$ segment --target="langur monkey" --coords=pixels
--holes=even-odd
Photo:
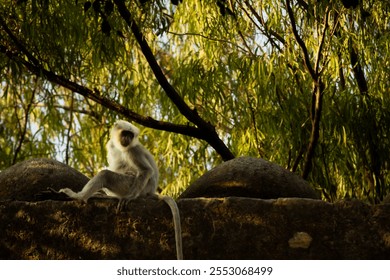
[[[86,184],[80,192],[76,193],[68,188],[61,189],[59,192],[64,193],[71,198],[84,201],[86,202],[89,198],[101,190],[105,192],[107,196],[119,198],[118,209],[120,209],[129,201],[138,197],[153,196],[166,202],[169,206],[172,212],[175,231],[176,249],[177,259],[183,259],[182,246],[181,224],[179,210],[176,203],[171,197],[161,195],[157,193],[158,179],[159,175],[156,163],[152,155],[138,140],[139,129],[127,121],[120,120],[115,123],[112,128],[109,142],[107,144],[108,160],[109,166],[107,170],[102,170]]]

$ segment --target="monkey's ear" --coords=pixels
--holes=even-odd
[[[123,130],[120,134],[120,144],[124,147],[126,147],[130,145],[134,138],[134,133],[132,131]]]

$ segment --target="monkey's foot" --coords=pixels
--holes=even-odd
[[[121,200],[120,198],[117,206],[116,211],[117,214],[121,212],[126,209],[128,204],[132,199],[121,198]]]
[[[85,201],[86,202],[83,197],[80,193],[76,193],[72,190],[68,188],[63,188],[58,191],[59,193],[63,193],[67,195],[69,197],[73,199]]]

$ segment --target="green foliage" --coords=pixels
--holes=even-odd
[[[341,1],[310,1],[184,0],[177,6],[163,0],[124,1],[139,27],[170,84],[176,89],[180,96],[201,118],[215,126],[220,138],[236,156],[248,155],[265,158],[302,175],[308,161],[312,164],[308,179],[323,192],[324,199],[358,198],[377,203],[389,191],[390,119],[389,79],[390,73],[390,6],[386,1],[372,0],[363,1],[354,9],[344,7]],[[32,157],[53,157],[65,162],[91,176],[105,166],[105,146],[110,125],[123,114],[69,90],[41,75],[34,75],[22,64],[21,59],[32,62],[7,31],[6,26],[37,60],[42,68],[95,91],[140,115],[175,124],[191,124],[162,89],[132,33],[131,28],[120,14],[113,0],[80,1],[68,0],[56,1],[34,0],[19,1],[1,0],[0,15],[3,22],[0,26],[0,168],[4,169],[17,161]],[[177,196],[190,182],[222,160],[206,141],[187,136],[154,129],[147,125],[142,130],[142,142],[155,155],[161,174],[161,191]],[[313,143],[313,116],[315,101],[312,88],[318,89],[322,97],[318,140],[312,157],[307,158],[309,146]],[[290,1],[295,25],[287,8]]]

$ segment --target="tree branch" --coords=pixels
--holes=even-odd
[[[318,143],[319,139],[320,124],[322,109],[322,101],[324,89],[324,85],[320,78],[320,66],[321,54],[325,40],[326,33],[328,26],[329,9],[326,10],[326,16],[324,20],[324,27],[317,53],[317,58],[314,69],[311,63],[309,53],[306,47],[305,43],[299,35],[297,30],[296,23],[290,0],[286,0],[287,12],[291,22],[293,34],[303,53],[305,65],[313,81],[311,119],[312,127],[308,146],[304,161],[302,176],[306,180],[311,171],[316,147]]]
[[[322,109],[322,102],[324,87],[323,83],[320,81],[318,81],[318,84],[314,84],[313,95],[313,105],[312,126],[309,143],[305,157],[303,170],[302,177],[306,180],[312,168],[312,163],[314,156],[315,149],[318,143],[319,138],[320,124]]]
[[[151,128],[180,134],[200,139],[204,139],[202,131],[194,126],[186,125],[179,125],[156,120],[150,117],[146,117],[138,114],[114,101],[101,95],[97,89],[92,90],[44,68],[34,56],[17,38],[8,27],[2,17],[0,15],[0,25],[11,39],[21,54],[15,53],[11,51],[4,45],[0,45],[0,52],[6,55],[10,59],[25,66],[30,72],[37,76],[42,77],[53,83],[61,86],[79,94],[88,99],[90,99],[108,109],[112,110],[125,117],[143,126]],[[22,58],[24,55],[27,59]]]
[[[275,31],[270,28],[269,27],[267,23],[259,14],[255,9],[249,2],[250,1],[246,0],[244,2],[256,19],[264,28],[263,32],[275,47],[280,51],[281,51],[281,49],[277,43],[276,43],[272,37],[272,36],[276,38],[276,39],[285,46],[285,42],[284,38]],[[256,21],[252,19],[249,14],[240,2],[238,2],[241,8],[256,27],[260,30],[261,30],[260,26],[256,23]]]
[[[121,16],[125,21],[131,30],[140,47],[143,54],[161,87],[162,87],[168,97],[176,106],[181,114],[198,127],[201,132],[201,137],[199,138],[208,142],[225,161],[234,158],[234,156],[217,134],[214,126],[200,117],[195,109],[190,108],[171,84],[170,84],[156,60],[154,55],[146,40],[135,21],[134,21],[130,12],[127,8],[123,0],[114,0],[115,5],[116,5]]]
[[[319,68],[322,55],[322,52],[325,40],[326,34],[326,32],[328,28],[329,11],[329,7],[326,7],[324,22],[324,26],[323,31],[321,37],[320,44],[317,51],[317,55],[315,65],[315,70],[314,70],[318,78],[318,76],[320,71]]]
[[[19,122],[20,132],[20,137],[17,145],[15,149],[14,155],[12,161],[12,165],[13,165],[17,162],[18,156],[22,148],[22,146],[26,137],[28,124],[29,122],[29,117],[32,106],[33,108],[35,96],[37,91],[37,87],[34,87],[34,88],[31,93],[31,96],[26,107],[22,106],[22,110],[24,110],[24,116],[22,121],[23,123],[19,120],[17,116],[18,116],[17,112],[15,112],[16,118],[17,118]],[[22,100],[21,96],[19,100]]]
[[[101,95],[97,89],[93,90],[69,80],[62,76],[58,75],[39,66],[37,66],[19,57],[18,55],[11,52],[4,46],[0,44],[0,52],[4,54],[14,61],[23,65],[32,73],[37,76],[42,77],[53,83],[68,89],[96,102],[106,108],[112,110],[125,117],[133,121],[146,127],[180,134],[200,139],[202,139],[202,133],[198,128],[187,125],[179,125],[156,120],[150,117],[146,117],[138,114],[123,106],[108,98]]]
[[[296,27],[296,23],[293,11],[291,7],[291,5],[290,0],[286,0],[286,4],[287,10],[291,23],[294,36],[302,50],[304,57],[304,62],[307,69],[313,80],[317,81],[317,75],[312,66],[310,61],[310,57],[308,51],[304,42],[300,36],[299,35]]]
[[[365,164],[369,166],[370,172],[372,172],[375,179],[374,183],[376,191],[375,193],[377,201],[383,201],[384,187],[383,176],[381,173],[381,168],[382,162],[378,145],[380,142],[378,135],[379,135],[378,130],[379,132],[378,123],[376,117],[376,112],[372,107],[371,102],[367,99],[367,103],[363,103],[361,109],[365,114],[365,120],[371,129],[372,133],[367,133],[366,139],[368,146],[368,150],[370,161]],[[368,99],[370,99],[368,94],[369,90],[367,80],[365,76],[364,71],[359,61],[358,52],[353,44],[352,39],[350,39],[349,44],[350,60],[355,80],[356,80],[360,94]]]
[[[354,47],[353,48],[352,40],[349,40],[350,58],[351,64],[355,79],[358,85],[359,91],[363,96],[364,96],[368,94],[368,87],[366,79],[362,68],[360,63],[358,59],[358,54]]]

